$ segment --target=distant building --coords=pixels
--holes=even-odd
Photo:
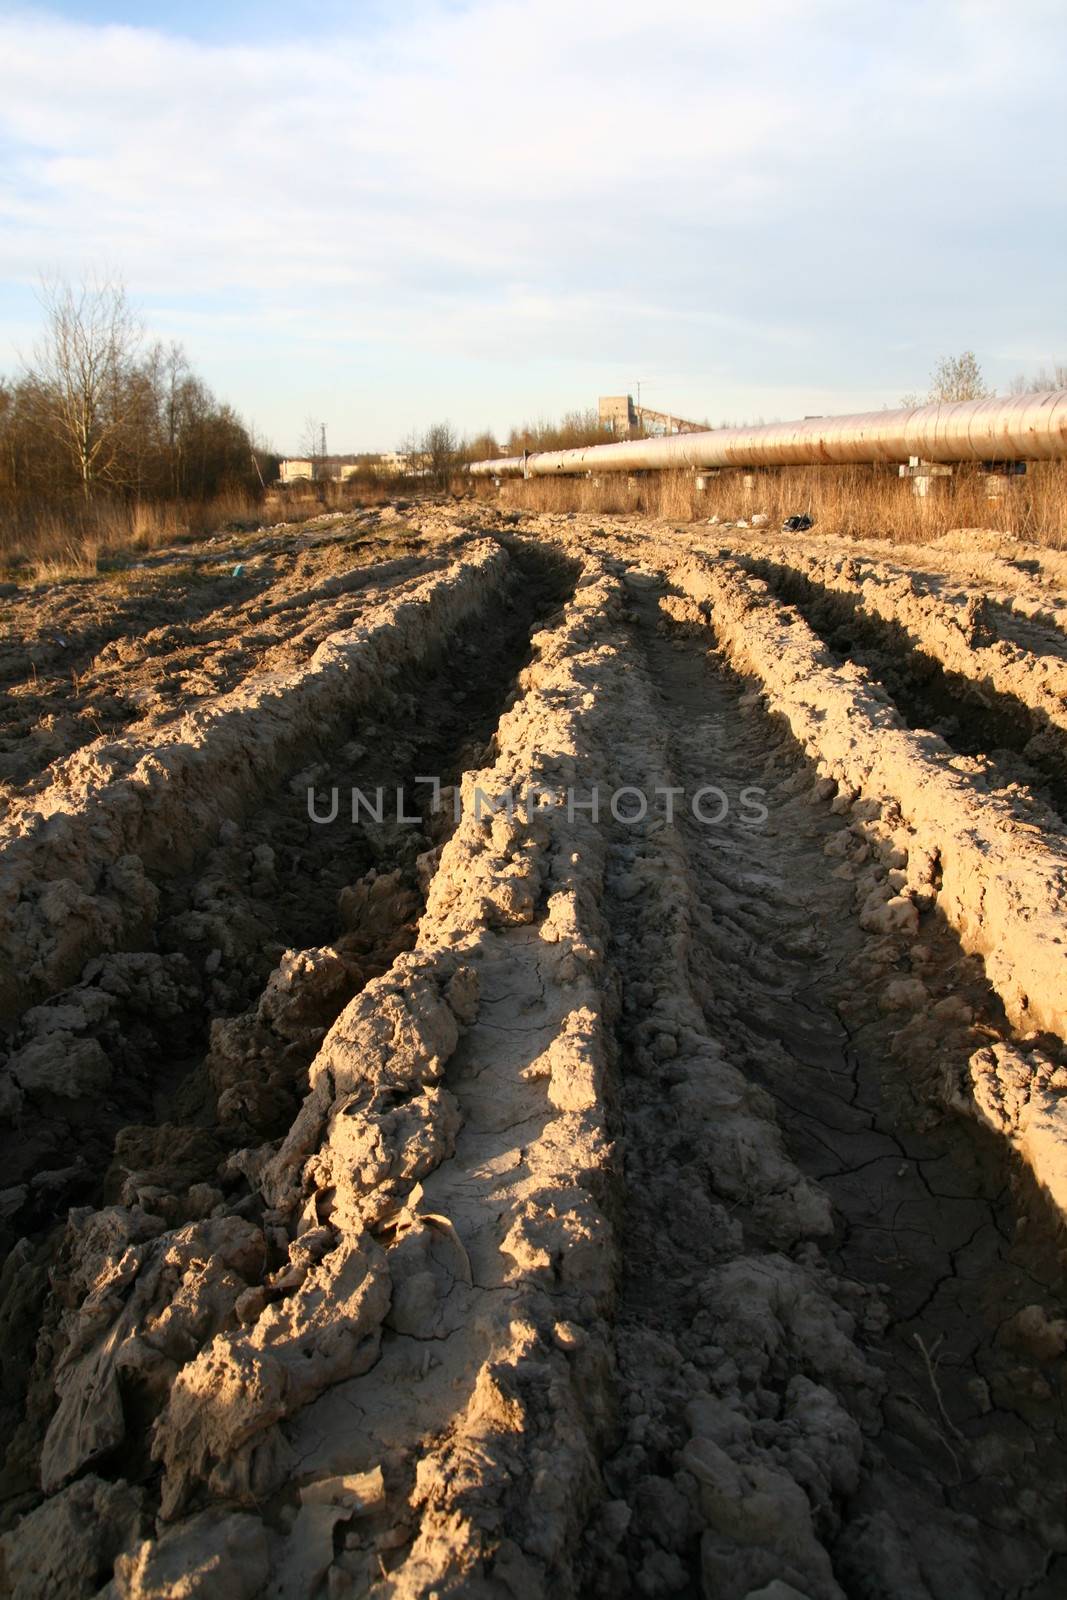
[[[598,414],[601,426],[619,438],[627,438],[637,434],[658,435],[703,431],[708,424],[690,421],[674,414],[635,404],[631,395],[600,397]]]
[[[278,482],[283,486],[312,482],[349,482],[365,471],[381,477],[424,476],[428,469],[426,460],[422,455],[393,451],[374,454],[317,457],[313,460],[289,458],[280,461]]]
[[[600,397],[598,413],[601,426],[619,437],[628,437],[632,431],[636,430],[638,420],[632,397],[628,395]]]
[[[350,455],[321,457],[313,459],[283,459],[279,465],[279,484],[286,485],[309,482],[345,482],[355,477],[363,466],[373,462],[373,458],[363,458],[362,462]]]

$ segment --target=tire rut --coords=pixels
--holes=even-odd
[[[839,662],[853,661],[884,686],[909,729],[935,731],[957,756],[978,762],[992,790],[1008,790],[1028,801],[1035,819],[1045,830],[1062,835],[1067,831],[1067,762],[1058,730],[1048,730],[1046,717],[1020,699],[946,669],[932,652],[913,646],[899,626],[889,624],[862,608],[860,601],[830,590],[794,570],[747,558],[741,565],[769,582],[776,595],[794,605]]]
[[[15,1435],[2,1482],[4,1498],[22,1510],[50,1405],[50,1341],[61,1305],[48,1297],[50,1277],[62,1284],[66,1231],[55,1223],[66,1209],[118,1202],[151,1210],[174,1224],[203,1215],[245,1183],[242,1170],[223,1170],[228,1152],[280,1136],[290,1127],[305,1091],[307,1067],[328,1028],[361,987],[410,947],[449,814],[409,821],[419,775],[439,775],[445,791],[478,764],[530,650],[531,634],[567,594],[573,575],[567,562],[525,548],[514,553],[517,571],[498,604],[479,616],[349,725],[338,727],[236,822],[228,821],[193,870],[158,880],[162,900],[151,947],[92,960],[77,985],[32,1010],[10,1030],[13,1049],[48,1048],[56,1029],[87,1075],[84,1095],[73,1102],[42,1080],[5,1143],[4,1250],[11,1249],[0,1283],[6,1429]],[[398,787],[405,793],[407,822],[363,820],[355,826],[345,804],[330,823],[310,820],[308,789],[360,789],[371,798],[380,784],[391,801]],[[107,1083],[92,1087],[90,1070],[97,1061],[109,1067]],[[38,1368],[30,1374],[25,1352],[37,1342]],[[90,1212],[72,1212],[81,1227]]]
[[[691,639],[663,636],[653,593],[636,601],[638,638],[660,703],[673,783],[690,792],[712,783],[733,795],[749,783],[767,786],[768,826],[703,828],[687,808],[677,812],[694,910],[688,969],[710,1033],[744,1074],[774,1097],[789,1153],[834,1202],[834,1232],[823,1248],[843,1303],[855,1312],[863,1354],[882,1377],[877,1413],[864,1417],[863,1474],[822,1527],[838,1582],[848,1595],[1053,1596],[1067,1573],[1062,1446],[1067,1433],[1062,1358],[1038,1359],[1025,1331],[1036,1304],[1054,1321],[1061,1273],[1056,1230],[1039,1210],[1025,1207],[1025,1186],[992,1138],[944,1113],[937,1085],[964,1061],[975,1037],[1004,1030],[1002,1009],[946,927],[925,926],[919,948],[863,934],[853,910],[853,869],[834,869],[846,822],[810,793],[816,776],[719,657]],[[624,1408],[665,1413],[640,1451],[631,1441],[606,1465],[608,1483],[629,1516],[625,1560],[610,1571],[615,1593],[699,1594],[699,1556],[690,1539],[664,1535],[683,1426],[662,1345],[698,1364],[704,1358],[696,1285],[715,1260],[718,1244],[694,1220],[695,1152],[639,1071],[624,1019],[622,1095],[627,1154],[621,1359]],[[612,912],[616,928],[627,928],[625,905]],[[590,1578],[590,1595],[608,1591]]]
[[[113,738],[143,723],[147,731],[175,721],[200,700],[229,691],[252,672],[286,669],[307,660],[326,635],[349,626],[367,606],[444,566],[449,556],[442,550],[421,552],[413,539],[411,551],[398,560],[379,560],[307,585],[299,580],[316,571],[316,552],[303,552],[287,574],[275,558],[257,562],[251,576],[203,577],[168,600],[153,591],[144,596],[139,614],[132,599],[102,624],[99,633],[55,647],[44,671],[0,690],[0,819],[10,805],[53,782],[57,763],[100,738]],[[226,598],[212,601],[196,589],[214,590],[221,582]]]

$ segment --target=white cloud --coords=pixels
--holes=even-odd
[[[399,8],[384,31],[265,45],[209,45],[151,30],[82,26],[37,12],[0,20],[5,76],[0,131],[8,152],[0,187],[5,277],[27,283],[43,268],[116,263],[138,296],[163,309],[226,393],[250,365],[240,343],[270,344],[333,386],[346,362],[365,360],[368,387],[452,384],[458,421],[496,416],[545,383],[546,363],[563,374],[554,408],[593,400],[602,373],[642,363],[715,385],[698,409],[730,410],[730,395],[869,388],[880,363],[889,387],[921,383],[934,355],[961,343],[1030,349],[1042,314],[1062,340],[1065,316],[1052,292],[1063,217],[1047,180],[1060,145],[1055,107],[1066,54],[1055,6],[1022,0],[1005,29],[1001,7],[974,0],[855,7],[849,0],[680,0],[665,13],[636,0],[477,0],[463,8],[427,3]],[[278,432],[293,425],[282,380],[277,394],[234,395]],[[405,419],[353,400],[352,424],[398,428],[421,410],[414,392]],[[579,373],[590,394],[563,392]],[[486,391],[486,363],[502,399]]]

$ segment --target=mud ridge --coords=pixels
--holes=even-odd
[[[9,1013],[32,998],[42,998],[71,980],[90,956],[142,938],[158,914],[158,894],[148,874],[161,864],[188,865],[222,821],[236,819],[252,797],[356,707],[369,703],[405,663],[417,663],[447,633],[486,605],[504,582],[510,561],[500,545],[482,540],[442,574],[430,576],[393,602],[387,600],[352,628],[319,643],[306,667],[260,677],[186,714],[146,744],[122,739],[100,744],[61,763],[51,787],[16,809],[0,833],[0,1012]]]
[[[442,567],[450,557],[440,545],[435,553],[382,562],[327,578],[317,586],[264,604],[262,586],[275,596],[293,587],[293,581],[275,574],[276,562],[255,563],[255,594],[242,602],[228,601],[207,611],[206,617],[178,615],[168,624],[128,634],[109,626],[107,641],[81,661],[66,659],[63,675],[34,676],[0,693],[0,820],[16,801],[52,782],[51,766],[75,751],[146,722],[135,736],[147,739],[150,730],[177,719],[196,701],[228,691],[250,672],[281,669],[308,660],[317,644],[329,634],[351,626],[358,612],[382,599],[385,592]],[[229,574],[217,581],[239,593],[246,582]],[[298,569],[310,558],[303,555],[295,564]]]
[[[11,1031],[10,1052],[2,1073],[5,1173],[3,1233],[32,1231],[64,1204],[94,1197],[94,1185],[116,1133],[122,1133],[126,1166],[150,1165],[133,1124],[165,1120],[177,1106],[195,1114],[203,1160],[211,1167],[212,1139],[235,1123],[268,1132],[295,1109],[282,1084],[239,1093],[220,1038],[212,1071],[219,1099],[200,1086],[191,1065],[205,1054],[208,1022],[259,1005],[271,1027],[279,958],[289,963],[283,988],[304,981],[295,954],[344,931],[340,957],[326,954],[304,974],[335,1009],[367,973],[364,946],[369,921],[382,945],[382,913],[417,892],[414,863],[430,843],[420,827],[396,823],[398,786],[411,804],[420,796],[419,773],[446,774],[488,735],[540,605],[551,602],[558,581],[531,568],[501,596],[499,616],[468,620],[463,641],[451,640],[377,698],[374,718],[361,714],[353,727],[331,725],[333,752],[281,781],[238,824],[229,820],[191,873],[155,876],[161,914],[145,949],[98,958],[71,989],[29,1010]],[[377,825],[363,811],[353,824],[347,799],[355,787],[372,798],[379,786],[391,805]],[[330,789],[346,798],[333,823],[326,822]],[[391,730],[394,719],[409,725],[407,740]],[[317,797],[316,822],[308,815],[309,796]],[[395,891],[398,868],[405,878],[403,892]],[[358,887],[369,872],[374,889]]]
[[[1067,1209],[1067,1080],[1041,1046],[1041,1029],[1062,1039],[1067,1025],[1067,967],[1063,960],[1067,906],[1067,862],[1057,844],[956,770],[947,747],[934,735],[909,732],[881,688],[853,663],[837,665],[801,616],[775,600],[763,583],[726,561],[688,565],[674,574],[681,591],[707,607],[716,635],[736,666],[755,675],[772,711],[784,717],[842,810],[866,800],[879,820],[867,820],[879,857],[856,881],[862,924],[872,931],[918,933],[920,915],[935,904],[968,952],[981,956],[990,982],[1027,1045],[1023,1051],[976,1053],[965,1101],[992,1127],[1009,1138],[1060,1212]]]
[[[3,1541],[11,1567],[34,1572],[51,1533],[93,1505],[97,1517],[72,1565],[118,1560],[123,1593],[156,1593],[165,1572],[223,1564],[234,1594],[258,1593],[271,1566],[279,1593],[310,1593],[338,1555],[333,1531],[350,1527],[338,1568],[390,1593],[424,1593],[426,1582],[496,1564],[516,1575],[560,1566],[574,1540],[602,1376],[596,1325],[611,1289],[610,1254],[596,1200],[608,1152],[601,1126],[603,1051],[599,995],[588,974],[597,967],[595,889],[565,819],[463,821],[434,876],[417,948],[365,987],[332,1027],[310,1069],[310,1092],[285,1141],[231,1158],[250,1186],[249,1205],[221,1204],[206,1221],[168,1230],[140,1206],[117,1206],[78,1221],[57,1371],[61,1405],[46,1436],[41,1470],[52,1497]],[[501,724],[495,765],[465,780],[466,794],[531,774],[557,794],[585,743],[575,733],[604,666],[599,639],[608,592],[592,583],[582,589],[557,632],[539,635],[523,698]],[[145,1453],[163,1466],[162,1483],[147,1465],[135,1487],[115,1474]],[[529,1549],[500,1535],[504,1508],[512,1529],[528,1528]],[[156,1538],[138,1541],[153,1503],[163,1516]],[[162,1345],[155,1332],[163,1292],[171,1304]],[[516,1165],[514,1123],[529,1125]],[[536,1464],[551,1446],[554,1471],[539,1475]],[[184,1286],[164,1291],[168,1271]]]
[[[853,560],[786,565],[770,556],[744,557],[745,569],[769,580],[776,593],[796,604],[823,639],[843,658],[854,659],[882,678],[910,727],[932,726],[960,756],[982,756],[996,788],[1026,785],[1045,791],[1058,814],[1040,819],[1050,828],[1061,828],[1067,795],[1067,660],[1037,656],[998,637],[996,618],[980,596],[959,607],[921,594],[908,578],[880,582],[871,569]],[[1015,763],[1004,753],[1011,751],[1025,759]]]
[[[986,529],[957,529],[925,545],[902,544],[888,540],[841,539],[815,531],[796,541],[777,540],[772,542],[803,563],[811,556],[859,558],[896,577],[907,577],[922,590],[952,604],[979,594],[997,607],[1011,631],[1018,623],[1021,643],[1025,644],[1028,625],[1043,630],[1046,643],[1060,654],[1067,631],[1067,609],[1063,597],[1067,584],[1067,564],[1062,553]],[[751,547],[747,540],[733,552],[741,555]],[[765,542],[757,535],[756,548]]]

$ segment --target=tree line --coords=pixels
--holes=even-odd
[[[277,475],[277,458],[260,447],[233,408],[218,400],[191,368],[181,347],[150,340],[120,281],[104,277],[76,286],[60,278],[42,284],[43,332],[21,375],[0,382],[0,509],[8,521],[31,520],[45,510],[91,513],[101,502],[207,502],[226,495],[257,496]],[[415,434],[403,447],[435,489],[446,490],[465,462],[497,456],[502,447],[490,431],[465,441],[444,421]],[[512,428],[502,450],[510,455],[602,443],[606,436],[596,410],[568,412],[559,423],[544,419]],[[904,404],[981,398],[991,393],[972,351],[939,362],[927,396],[905,396]],[[1046,372],[1012,382],[1012,393],[1067,384],[1067,369],[1061,364]],[[325,429],[317,423],[308,445],[325,452]]]
[[[91,508],[104,499],[205,501],[230,492],[255,494],[275,475],[276,463],[256,443],[232,407],[220,402],[192,370],[181,346],[150,341],[119,280],[103,279],[76,286],[60,279],[43,284],[40,294],[45,326],[22,374],[0,382],[0,506],[35,516],[43,507]]]

